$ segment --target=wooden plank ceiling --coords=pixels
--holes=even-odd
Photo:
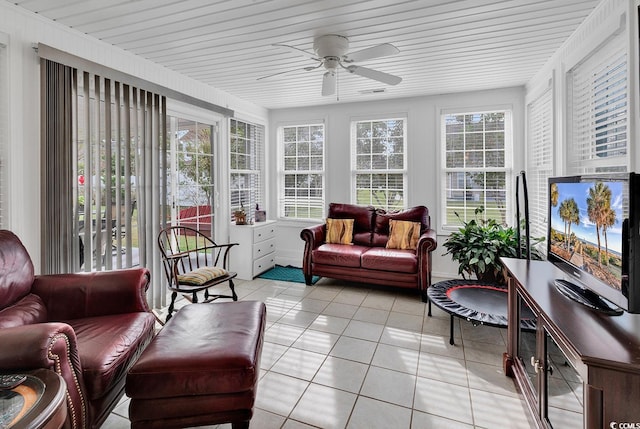
[[[387,98],[438,94],[523,85],[539,70],[562,43],[597,5],[600,0],[406,0],[402,1],[372,0],[11,0],[12,3],[234,95],[268,108],[280,108],[335,103]],[[284,43],[313,53],[313,38],[324,34],[338,34],[348,37],[350,53],[382,43],[391,43],[401,51],[396,55],[365,61],[357,64],[402,77],[400,85],[392,86],[344,72],[338,72],[338,96],[321,97],[323,68],[307,71],[302,68],[318,64],[298,52],[273,45]],[[295,70],[269,79],[257,80],[261,76]]]

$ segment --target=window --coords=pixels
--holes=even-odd
[[[568,169],[569,174],[575,174],[610,171],[626,171],[628,162],[628,143],[627,130],[628,124],[627,111],[627,58],[624,32],[613,37],[604,45],[583,61],[572,68],[569,72],[569,95],[568,110],[570,117],[570,136],[567,147]]]
[[[552,89],[551,86],[527,106],[527,179],[531,237],[542,237],[546,236],[547,226],[548,179],[553,173],[553,116]]]
[[[442,177],[441,219],[444,229],[460,226],[463,221],[467,221],[475,218],[475,208],[484,207],[483,219],[495,219],[505,225],[510,218],[511,160],[510,152],[511,144],[511,112],[499,111],[461,113],[446,114],[442,115],[442,149],[441,153]]]
[[[189,119],[171,117],[169,121],[170,128],[169,133],[172,137],[172,154],[171,183],[169,188],[173,209],[172,218],[179,224],[196,229],[213,239],[213,214],[214,175],[215,161],[213,153],[217,127]]]
[[[280,128],[279,138],[282,150],[282,162],[280,174],[280,216],[286,218],[309,219],[319,219],[323,218],[324,200],[324,124],[311,124],[310,125],[288,126]]]
[[[264,126],[244,122],[234,119],[230,119],[230,204],[232,220],[235,219],[234,212],[243,209],[247,213],[251,213],[254,208],[263,204],[264,144]]]
[[[352,123],[352,179],[355,186],[355,194],[351,197],[354,203],[360,205],[370,205],[388,210],[405,209],[406,166],[406,120],[398,117],[393,119],[356,121]]]

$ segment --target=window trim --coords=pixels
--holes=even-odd
[[[435,109],[439,114],[437,125],[438,144],[437,149],[437,166],[438,170],[437,179],[438,192],[437,235],[448,235],[452,232],[458,230],[460,226],[456,225],[446,225],[446,191],[445,187],[447,170],[444,158],[446,154],[445,145],[445,115],[458,115],[497,112],[503,111],[508,114],[509,118],[505,123],[505,166],[501,171],[506,171],[506,219],[513,219],[515,211],[514,183],[515,178],[514,167],[514,122],[516,118],[513,104],[498,104],[492,105],[449,107],[440,107]]]
[[[387,114],[353,117],[350,120],[350,200],[352,204],[358,204],[357,199],[357,174],[402,174],[402,184],[403,200],[402,209],[408,208],[408,151],[409,147],[408,140],[408,114],[404,113]],[[357,124],[361,122],[391,121],[392,120],[403,120],[403,169],[375,169],[361,170],[357,169]],[[386,207],[374,206],[377,208],[382,208],[386,209]]]
[[[277,214],[278,220],[293,222],[302,222],[323,220],[326,216],[326,203],[327,199],[326,192],[327,138],[327,127],[325,118],[320,120],[298,121],[293,122],[279,123],[276,130],[277,138],[277,164],[278,186],[277,191],[278,201]],[[322,165],[322,170],[305,170],[285,171],[284,166],[284,129],[290,127],[305,127],[322,126],[323,130]],[[306,174],[318,174],[322,176],[322,193],[321,214],[319,218],[310,218],[291,217],[285,216],[283,208],[285,199],[284,190],[285,183],[284,182],[286,174],[296,174],[299,172]]]

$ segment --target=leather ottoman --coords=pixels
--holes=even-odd
[[[253,301],[190,304],[180,309],[155,337],[128,373],[126,381],[126,394],[130,397],[129,416],[132,428],[175,428],[232,423],[232,429],[248,428],[256,395],[265,324],[266,308],[264,303]]]

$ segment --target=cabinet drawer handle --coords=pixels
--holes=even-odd
[[[531,364],[533,367],[536,374],[540,373],[545,371],[545,365],[541,363],[539,359],[537,359],[533,356],[531,356]],[[551,366],[549,366],[548,371],[551,376],[553,374],[553,370]]]

